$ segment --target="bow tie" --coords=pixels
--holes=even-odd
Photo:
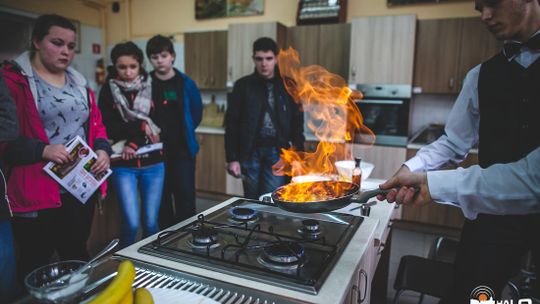
[[[540,50],[540,34],[534,36],[528,40],[524,43],[516,42],[517,41],[508,42],[504,44],[503,49],[505,57],[509,60],[519,53],[522,47],[526,47],[530,49],[536,50]]]

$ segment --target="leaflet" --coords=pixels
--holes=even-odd
[[[112,172],[111,168],[98,174],[91,172],[91,168],[97,160],[97,155],[79,135],[66,144],[66,150],[71,154],[72,161],[65,164],[57,164],[53,162],[48,162],[43,169],[65,189],[84,204]]]

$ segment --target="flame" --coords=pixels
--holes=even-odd
[[[287,175],[292,177],[296,176],[313,174],[322,175],[336,175],[336,170],[334,163],[339,160],[352,159],[352,153],[348,144],[353,141],[355,134],[364,137],[362,142],[374,143],[375,137],[372,131],[363,124],[363,118],[354,100],[364,98],[361,92],[351,90],[340,76],[331,73],[322,67],[313,65],[302,68],[298,54],[293,48],[281,51],[278,57],[278,66],[286,88],[290,95],[294,98],[295,102],[302,105],[302,110],[310,113],[311,119],[305,122],[307,126],[319,140],[315,153],[297,151],[290,149],[282,149],[280,159],[272,168],[275,175]],[[313,190],[311,185],[304,185],[309,188],[295,187],[293,191],[288,191],[282,198],[289,201],[301,201],[302,191]]]
[[[333,181],[324,181],[320,182],[314,182],[292,183],[279,188],[275,194],[277,199],[288,201],[290,201],[290,197],[294,197],[293,202],[309,202],[326,201],[326,200],[339,198],[344,195],[351,194],[356,189],[353,184]]]

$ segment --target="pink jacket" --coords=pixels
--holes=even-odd
[[[14,212],[29,212],[44,209],[61,207],[59,184],[42,169],[47,162],[43,160],[32,164],[11,166],[8,181],[8,195],[11,207]],[[18,66],[14,64],[7,64],[2,70],[3,77],[17,108],[17,116],[19,124],[19,135],[32,139],[36,139],[46,144],[50,143],[39,115],[34,97],[36,93],[31,67],[26,53],[17,59]],[[107,140],[107,134],[101,118],[101,114],[96,104],[94,94],[86,85],[84,77],[71,68],[70,73],[74,74],[80,88],[89,99],[90,112],[87,138],[89,146],[93,148],[95,140],[99,138]],[[7,145],[3,142],[0,146],[0,153],[3,153]],[[104,183],[100,192],[105,196],[106,184]]]

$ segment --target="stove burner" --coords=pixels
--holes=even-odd
[[[322,232],[319,225],[319,222],[315,220],[311,219],[307,219],[302,221],[303,227],[299,229],[298,228],[298,232],[304,236],[306,238],[311,240],[316,239],[317,239],[321,236]]]
[[[300,267],[304,265],[306,261],[304,257],[305,253],[304,248],[300,244],[292,242],[275,242],[263,248],[263,252],[257,258],[258,262],[266,268],[285,272],[296,271]]]
[[[218,241],[218,233],[215,229],[202,226],[197,226],[192,229],[192,239],[186,241],[189,246],[195,249],[213,249],[218,247],[221,245]]]
[[[264,255],[268,260],[272,262],[284,264],[293,263],[298,263],[300,259],[304,258],[304,248],[297,243],[291,242],[277,242],[263,248]]]
[[[258,219],[258,211],[255,210],[251,208],[243,207],[236,207],[229,209],[230,219],[228,220],[234,223],[249,223],[247,224],[255,223]]]

